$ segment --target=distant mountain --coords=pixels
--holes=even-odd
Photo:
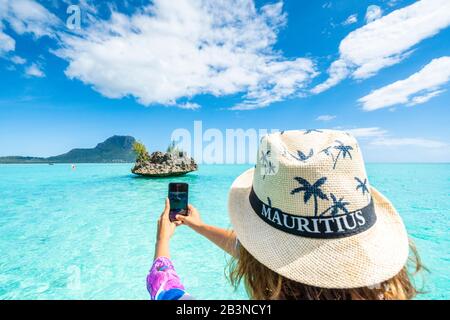
[[[47,158],[31,157],[20,157],[16,156],[4,157],[0,157],[0,163],[131,163],[135,161],[136,157],[133,151],[133,143],[137,140],[130,136],[113,136],[103,142],[98,144],[95,148],[89,149],[74,149],[64,154]]]

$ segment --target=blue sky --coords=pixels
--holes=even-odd
[[[368,161],[450,161],[449,101],[450,59],[450,8],[447,0],[391,0],[369,1],[358,0],[306,1],[293,0],[275,1],[248,0],[216,1],[101,1],[64,1],[0,0],[0,156],[13,155],[49,156],[62,153],[74,147],[90,147],[115,134],[132,135],[146,144],[150,150],[165,148],[174,128],[192,129],[194,120],[202,120],[204,128],[264,128],[273,129],[332,128],[350,130],[360,141]],[[65,12],[70,4],[79,5],[81,16],[80,29],[70,30],[66,22],[69,15]]]

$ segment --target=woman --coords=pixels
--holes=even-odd
[[[177,216],[177,222],[171,223],[168,217],[169,203],[166,199],[166,207],[159,221],[155,260],[147,280],[148,288],[152,299],[189,299],[171,263],[169,253],[169,240],[178,225],[186,225],[213,242],[233,257],[229,270],[230,281],[236,287],[243,281],[250,297],[256,299],[412,299],[417,293],[407,266],[409,254],[416,273],[422,268],[417,252],[408,240],[408,236],[401,218],[393,206],[385,197],[369,184],[359,146],[352,136],[344,132],[328,130],[309,130],[284,132],[267,135],[262,139],[256,167],[245,172],[234,181],[229,194],[229,213],[233,231],[227,230],[204,224],[197,209],[189,205],[189,216]]]

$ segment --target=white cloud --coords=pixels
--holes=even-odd
[[[97,5],[103,4],[99,1],[91,0],[78,0],[78,3],[74,3],[74,1],[72,0],[62,0],[62,2],[67,6],[65,7],[76,4],[80,7],[82,11],[94,14],[98,14],[98,10]],[[125,1],[124,5],[128,7],[129,3]],[[59,8],[59,3],[55,3],[55,7]]]
[[[303,96],[302,90],[312,77],[316,75],[313,62],[308,59],[298,58],[292,61],[275,61],[265,62],[268,64],[258,66],[257,72],[254,76],[259,80],[256,84],[249,87],[245,96],[246,100],[231,108],[233,110],[250,110],[265,107],[273,103],[284,100],[289,97],[298,96]]]
[[[358,100],[362,104],[364,111],[371,111],[400,104],[416,105],[427,101],[445,91],[440,88],[450,80],[450,55],[433,60],[418,72],[403,80],[397,81],[391,84],[376,90]]]
[[[330,9],[332,6],[332,2],[330,1],[325,2],[322,6],[322,8],[326,9]]]
[[[412,106],[424,103],[446,91],[447,90],[436,90],[424,94],[422,95],[416,96],[412,98],[411,97],[411,101],[408,104],[408,106]]]
[[[379,6],[375,5],[369,5],[366,11],[365,18],[366,23],[369,23],[378,19],[381,18],[382,14],[383,13],[381,8]]]
[[[351,15],[343,22],[341,23],[345,26],[349,26],[347,25],[353,24],[357,22],[358,22],[358,15],[356,13]]]
[[[25,74],[30,77],[36,77],[40,78],[45,77],[45,73],[44,72],[38,64],[33,63],[25,69]]]
[[[364,140],[368,145],[378,147],[397,147],[406,146],[424,148],[442,148],[450,146],[442,141],[428,139],[424,138],[400,138],[392,137],[388,132],[388,131],[379,127],[364,127],[362,128],[357,128],[344,130],[360,140]]]
[[[80,80],[105,96],[111,98],[133,96],[143,105],[161,104],[176,105],[178,99],[204,94],[219,96],[242,94],[244,100],[233,109],[252,109],[266,106],[274,102],[301,95],[305,86],[316,73],[313,62],[309,59],[299,58],[288,59],[273,49],[278,31],[286,22],[286,16],[282,9],[282,2],[268,5],[256,10],[253,0],[214,1],[196,1],[186,0],[172,1],[156,0],[153,4],[139,10],[130,17],[115,11],[109,21],[95,21],[78,35],[61,34],[62,46],[55,54],[70,62],[65,74],[70,78]]]
[[[403,0],[389,0],[388,2],[387,0],[387,4],[389,7],[393,7],[395,6]]]
[[[44,36],[55,36],[54,28],[59,22],[58,18],[41,5],[33,0],[0,0],[0,56],[2,56],[6,53],[15,51],[15,41],[11,35],[6,34],[4,30],[6,23],[15,32],[21,35],[27,33],[31,34],[37,38]]]
[[[340,56],[329,68],[329,79],[312,89],[312,93],[319,93],[335,85],[350,75],[356,79],[363,79],[375,75],[379,70],[398,63],[408,56],[415,45],[425,39],[433,36],[450,25],[450,0],[420,0],[409,6],[394,11],[350,33],[341,41],[339,49]]]
[[[387,133],[387,131],[381,128],[377,127],[368,127],[364,128],[360,128],[350,129],[344,130],[347,132],[353,135],[354,137],[359,138],[377,138],[384,137]]]
[[[311,89],[311,93],[317,94],[322,92],[334,86],[341,81],[346,78],[349,74],[349,69],[346,62],[343,60],[337,60],[332,63],[327,72],[328,72],[329,78],[324,82],[318,85]]]
[[[384,138],[380,139],[376,139],[369,144],[376,146],[392,147],[407,146],[413,146],[425,148],[439,148],[448,147],[448,144],[440,141],[420,138]]]
[[[316,121],[323,121],[325,122],[330,121],[336,118],[336,116],[334,115],[321,115],[316,118]]]
[[[351,15],[341,24],[346,25],[350,25],[356,23],[358,20],[358,16],[357,14],[353,14]]]
[[[60,22],[58,18],[47,10],[44,6],[32,0],[0,0],[0,7],[2,11],[0,14],[0,19],[6,21],[15,32],[19,34],[30,33],[37,37],[48,36],[54,36],[54,26]]]
[[[0,23],[0,56],[8,52],[16,50],[15,49],[15,40],[11,37],[2,31],[2,27]]]
[[[14,56],[10,59],[14,64],[21,65],[26,64],[27,60],[19,56]]]
[[[185,103],[177,104],[177,107],[182,108],[180,109],[195,110],[200,109],[201,107],[200,105],[196,103],[187,102]]]

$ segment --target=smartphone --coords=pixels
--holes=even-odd
[[[174,221],[176,215],[188,215],[188,183],[169,183],[169,189],[168,196],[170,203],[170,211],[169,216],[171,221]]]

